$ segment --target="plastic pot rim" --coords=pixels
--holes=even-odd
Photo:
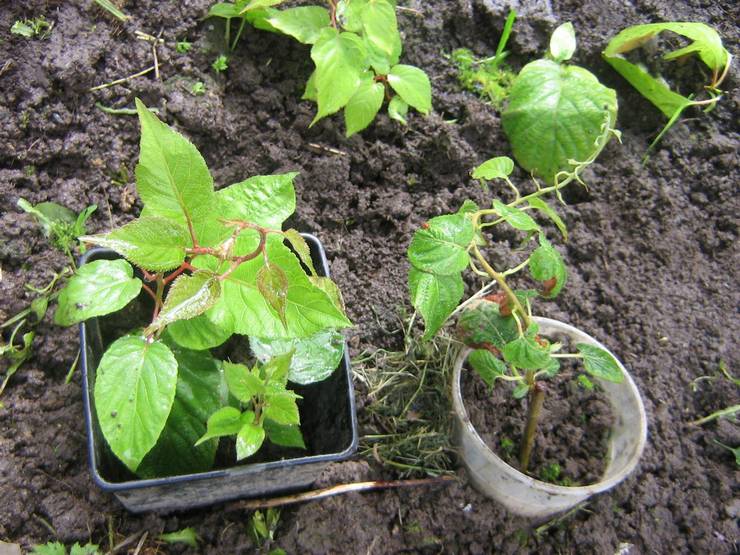
[[[643,452],[647,439],[647,418],[643,403],[635,382],[620,361],[615,357],[624,376],[624,383],[634,396],[639,412],[640,429],[634,432],[638,435],[637,444],[632,455],[617,473],[611,477],[583,486],[563,486],[542,481],[527,475],[505,462],[484,442],[470,420],[462,398],[460,383],[463,364],[473,349],[466,347],[460,351],[453,367],[452,392],[453,411],[460,425],[473,432],[472,437],[476,446],[485,456],[508,468],[507,472],[515,478],[523,487],[527,486],[545,493],[562,496],[571,496],[576,500],[573,505],[590,496],[610,489],[622,481],[635,469]],[[605,346],[584,332],[568,324],[548,318],[534,317],[535,321],[541,325],[554,327],[567,334],[577,336],[611,353]]]

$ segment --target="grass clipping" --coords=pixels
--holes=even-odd
[[[437,476],[454,473],[455,450],[451,440],[452,427],[449,379],[451,375],[450,369],[460,346],[458,342],[442,334],[430,341],[422,341],[413,335],[413,317],[404,330],[404,351],[379,350],[361,353],[353,362],[355,381],[366,388],[368,401],[364,408],[368,419],[363,426],[366,433],[360,439],[360,454],[365,458],[395,469],[403,478],[422,475]]]

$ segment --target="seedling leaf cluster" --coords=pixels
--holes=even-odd
[[[286,388],[294,352],[301,351],[295,378],[303,384],[325,378],[336,366],[313,373],[305,373],[306,357],[329,350],[324,365],[336,360],[337,340],[326,346],[326,334],[351,325],[344,312],[336,285],[312,269],[309,247],[296,230],[281,231],[284,220],[295,211],[294,173],[254,177],[217,191],[204,160],[192,144],[162,122],[137,99],[141,130],[141,155],[136,170],[138,192],[145,206],[139,218],[107,233],[81,237],[86,242],[114,250],[124,258],[96,260],[80,267],[60,295],[55,321],[65,326],[119,311],[144,292],[152,300],[151,322],[112,342],[98,364],[94,392],[95,404],[102,432],[112,451],[131,470],[143,476],[157,476],[181,464],[183,473],[205,470],[212,466],[219,436],[235,435],[238,460],[254,454],[266,438],[280,445],[302,446],[295,394]],[[280,351],[279,355],[251,368],[213,358],[208,349],[221,345],[234,334],[248,335],[262,346],[262,353]]]
[[[311,58],[316,67],[308,80],[303,98],[317,103],[317,112],[311,125],[343,109],[347,137],[365,129],[375,118],[387,99],[389,117],[405,124],[409,106],[426,115],[431,109],[431,86],[427,74],[417,67],[400,63],[402,44],[396,15],[395,0],[330,0],[327,6],[301,6],[279,10],[274,8],[284,0],[269,1],[241,0],[233,3],[218,3],[211,7],[208,15],[226,19],[226,42],[234,48],[247,22],[256,28],[290,36],[304,44],[311,45]],[[240,21],[239,31],[232,44],[230,38],[230,20]]]

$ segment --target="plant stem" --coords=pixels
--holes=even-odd
[[[477,245],[473,245],[473,251],[476,258],[490,277],[494,279],[505,293],[515,310],[519,312],[524,320],[525,325],[525,329],[528,328],[531,322],[530,317],[513,291],[506,282],[505,277],[494,269],[485,259],[482,255]]]
[[[734,405],[714,412],[707,416],[691,422],[691,424],[696,425],[702,425],[709,422],[722,417],[726,417],[731,416],[740,411],[740,404],[738,405]]]
[[[520,453],[520,467],[522,472],[526,472],[530,462],[530,458],[534,442],[536,430],[544,400],[545,390],[542,384],[538,382],[535,382],[531,385],[529,397],[529,405],[526,425]]]

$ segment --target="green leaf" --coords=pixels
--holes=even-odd
[[[286,315],[287,296],[289,284],[288,279],[284,271],[277,264],[267,263],[258,270],[256,280],[257,288],[270,307],[277,313],[284,326],[287,328]]]
[[[76,541],[75,544],[71,547],[70,551],[70,555],[100,555],[99,546],[95,544],[88,543],[82,546]]]
[[[340,0],[337,3],[336,15],[339,23],[344,30],[359,34],[362,32],[362,21],[361,17],[362,11],[368,2],[368,0]]]
[[[209,11],[205,17],[214,17],[231,18],[239,16],[239,10],[236,4],[227,2],[221,2],[217,3],[210,7]]]
[[[533,208],[545,214],[555,225],[561,233],[566,242],[568,239],[568,234],[567,229],[563,221],[554,209],[540,198],[533,198],[528,200],[528,204]]]
[[[460,272],[468,266],[469,260],[469,255],[467,251],[474,237],[474,231],[472,223],[465,215],[456,214],[435,217],[429,220],[427,224],[415,232],[408,250],[408,257],[411,264],[418,269],[430,273],[442,275],[448,275]]]
[[[287,426],[278,424],[268,419],[264,421],[263,426],[268,439],[274,444],[286,447],[292,447],[305,449],[306,447],[299,426]]]
[[[242,460],[256,453],[264,442],[265,436],[265,431],[261,425],[254,423],[246,423],[239,431],[237,435],[236,441],[237,461]]]
[[[67,326],[95,317],[118,311],[139,295],[142,283],[138,278],[133,277],[133,269],[127,261],[120,260],[98,260],[81,266],[69,281],[58,297],[58,306],[55,316],[55,321],[58,325]]]
[[[145,456],[137,470],[137,475],[144,478],[152,478],[209,471],[213,466],[218,445],[218,441],[206,441],[194,447],[198,439],[206,433],[206,420],[222,406],[222,397],[226,397],[219,362],[206,351],[194,351],[174,345],[165,339],[177,362],[178,372],[175,398],[167,421],[154,448]]]
[[[188,527],[174,532],[160,534],[157,538],[169,544],[178,543],[183,543],[195,549],[198,549],[198,543],[200,540],[194,528]]]
[[[203,350],[216,347],[224,343],[233,334],[232,330],[214,322],[209,316],[210,311],[215,309],[215,306],[204,313],[188,320],[179,320],[171,323],[167,328],[174,341],[181,346],[189,349],[198,350]],[[229,320],[231,320],[230,313]]]
[[[268,397],[264,412],[265,418],[269,419],[279,424],[286,425],[296,425],[300,424],[300,419],[298,407],[296,403],[296,396],[292,392],[286,391],[286,392],[274,394]]]
[[[285,353],[273,355],[264,365],[261,370],[261,374],[265,376],[266,387],[270,388],[278,387],[285,389],[287,384],[289,375],[291,362],[295,349],[292,349]]]
[[[583,358],[585,370],[594,377],[617,383],[621,383],[624,378],[623,373],[613,355],[601,348],[591,345],[583,343],[578,343],[576,348]]]
[[[472,173],[472,177],[475,179],[491,180],[496,179],[505,179],[514,171],[514,162],[508,156],[500,156],[488,160],[475,168]]]
[[[595,76],[584,69],[574,66],[563,66],[550,60],[539,60],[525,65],[511,88],[509,105],[501,117],[504,130],[512,146],[515,158],[523,168],[543,178],[547,183],[552,184],[558,172],[571,169],[570,160],[585,161],[597,153],[596,141],[605,133],[605,124],[612,128],[616,120],[617,104],[615,91],[601,85]]]
[[[149,334],[179,320],[185,320],[193,318],[203,313],[216,303],[221,293],[221,282],[216,275],[208,271],[200,270],[191,275],[182,275],[176,278],[172,284],[163,305],[162,309],[157,317],[145,331]]]
[[[49,542],[42,545],[35,545],[30,555],[68,555],[65,547],[62,543],[56,542]],[[22,553],[21,552],[19,547],[18,553]],[[34,35],[30,34],[29,37]],[[10,550],[9,553],[13,553]]]
[[[343,328],[352,325],[343,312],[322,289],[312,284],[295,255],[282,242],[281,238],[272,234],[268,238],[265,251],[270,262],[280,267],[287,277],[288,283],[285,312],[287,328],[282,323],[280,319],[261,294],[256,283],[257,274],[264,265],[264,257],[258,257],[242,264],[223,281],[223,301],[215,306],[222,306],[232,314],[234,331],[245,335],[261,337],[305,337],[327,328]],[[257,245],[244,245],[248,253]]]
[[[344,336],[336,330],[322,330],[308,337],[291,339],[275,338],[261,338],[250,336],[249,341],[253,353],[261,362],[273,361],[276,356],[294,352],[289,364],[288,379],[294,383],[307,384],[318,382],[328,378],[336,369],[339,365],[344,352]]]
[[[377,49],[393,64],[397,63],[402,49],[401,39],[398,31],[396,14],[394,5],[386,0],[370,0],[362,7],[360,18],[362,22],[362,29],[365,36],[372,45]]]
[[[181,135],[163,123],[137,98],[136,104],[141,126],[140,157],[136,170],[137,188],[139,195],[151,214],[171,219],[181,224],[192,223],[213,218],[213,205],[214,201],[213,182],[205,162],[195,146]]]
[[[515,207],[509,207],[497,199],[493,200],[493,208],[506,222],[516,229],[523,231],[536,231],[540,229],[536,221],[522,210]]]
[[[265,385],[257,373],[254,373],[244,365],[225,362],[223,364],[225,378],[230,392],[240,401],[244,403],[250,402],[252,398],[265,394]]]
[[[43,202],[36,205],[31,205],[27,200],[20,198],[17,203],[18,207],[35,217],[40,225],[45,236],[50,236],[54,224],[59,224],[72,225],[75,223],[77,216],[73,211],[61,205],[51,202]]]
[[[345,312],[345,304],[340,290],[336,283],[331,280],[330,278],[322,276],[310,276],[309,278],[311,283],[325,293],[326,293],[336,308],[343,313]]]
[[[513,397],[516,399],[521,399],[525,397],[529,392],[529,386],[525,383],[519,383],[515,388],[512,393]]]
[[[267,8],[272,6],[279,5],[286,0],[251,0],[247,2],[236,2],[240,10],[240,15],[250,11],[258,10],[263,8]]]
[[[528,336],[524,336],[511,341],[504,346],[503,353],[505,360],[516,367],[528,370],[537,370],[545,368],[550,364],[551,357],[548,349],[540,345],[533,337]]]
[[[301,98],[303,100],[317,101],[317,94],[315,82],[316,80],[316,71],[314,70],[308,78],[304,92]]]
[[[222,212],[219,216],[220,219],[245,221],[271,229],[280,230],[284,221],[295,212],[296,204],[294,182],[297,172],[290,172],[284,174],[257,176],[252,177],[242,182],[232,185],[217,192]]]
[[[485,349],[476,349],[469,354],[468,361],[473,369],[483,380],[489,387],[493,387],[496,378],[507,373],[507,366],[502,360],[495,356],[489,351]]]
[[[566,22],[555,29],[551,37],[549,47],[551,55],[556,62],[562,62],[570,59],[574,53],[576,48],[576,44],[575,31],[572,23]]]
[[[438,275],[418,270],[412,266],[409,270],[408,279],[411,303],[424,319],[425,325],[424,339],[431,338],[442,326],[460,302],[464,292],[464,284],[460,273],[448,275]]]
[[[145,217],[133,221],[107,234],[80,237],[80,241],[91,243],[114,250],[134,264],[150,271],[159,272],[174,269],[182,263],[185,257],[185,248],[191,246],[192,242],[189,234],[186,228],[165,218],[159,217]]]
[[[665,55],[663,59],[670,60],[677,59],[695,52],[709,68],[718,74],[722,73],[730,60],[729,52],[723,47],[721,39],[717,32],[706,24],[695,22],[665,22],[632,26],[625,29],[612,38],[603,54],[609,64],[615,59],[625,60],[620,56],[642,45],[656,35],[667,30],[683,36],[692,41],[689,45]],[[636,84],[632,83],[647,98],[652,101]],[[615,67],[626,79],[627,77],[620,68]],[[625,61],[628,66],[637,67],[630,63]],[[672,114],[664,112],[668,118]]]
[[[242,414],[237,408],[231,407],[223,407],[212,414],[207,421],[207,431],[195,444],[196,447],[209,439],[238,434],[242,427]]]
[[[318,108],[318,112],[311,124],[312,125],[325,116],[335,113],[346,105],[355,93],[361,82],[360,76],[366,68],[364,61],[366,54],[365,47],[361,39],[355,34],[346,32],[340,33],[336,29],[328,28],[323,31],[311,50],[311,57],[316,66],[315,75],[315,83]]]
[[[370,78],[363,81],[353,96],[351,97],[344,110],[346,133],[347,137],[366,128],[374,119],[383,103],[385,89],[383,85]]]
[[[393,67],[387,77],[389,84],[400,97],[408,104],[423,114],[428,114],[431,109],[431,85],[428,77],[425,72],[418,68],[410,65],[399,64]]]
[[[605,51],[604,56],[607,62],[643,96],[659,109],[667,118],[672,118],[691,105],[692,101],[681,95],[672,91],[663,80],[652,77],[647,71],[619,56],[611,57],[607,56]]]
[[[94,390],[95,407],[102,432],[112,451],[134,473],[145,456],[155,445],[167,421],[175,398],[178,374],[178,363],[169,348],[162,341],[149,342],[142,336],[124,336],[110,345],[101,359],[97,369]]]
[[[317,276],[316,270],[313,264],[310,247],[302,235],[296,230],[291,228],[285,231],[284,235],[302,263],[306,266],[313,276]]]
[[[464,310],[460,316],[458,323],[463,341],[468,345],[472,346],[490,344],[499,350],[503,350],[508,343],[518,337],[518,330],[515,319],[511,316],[501,316],[498,303],[484,300],[472,307]]]
[[[544,294],[545,297],[552,298],[558,294],[566,282],[567,276],[567,271],[561,256],[559,252],[553,247],[543,234],[540,234],[539,240],[540,246],[533,251],[529,259],[529,266],[532,277],[537,281],[544,282],[554,279],[555,283],[547,288]]]
[[[330,26],[330,17],[327,9],[319,6],[305,6],[301,7],[290,8],[279,11],[266,19],[274,28],[287,35],[291,36],[303,44],[314,44],[318,39],[322,30]]]
[[[405,119],[408,112],[408,104],[399,96],[394,96],[390,101],[388,107],[388,114],[391,119],[397,121],[403,125],[407,125],[407,120]]]

